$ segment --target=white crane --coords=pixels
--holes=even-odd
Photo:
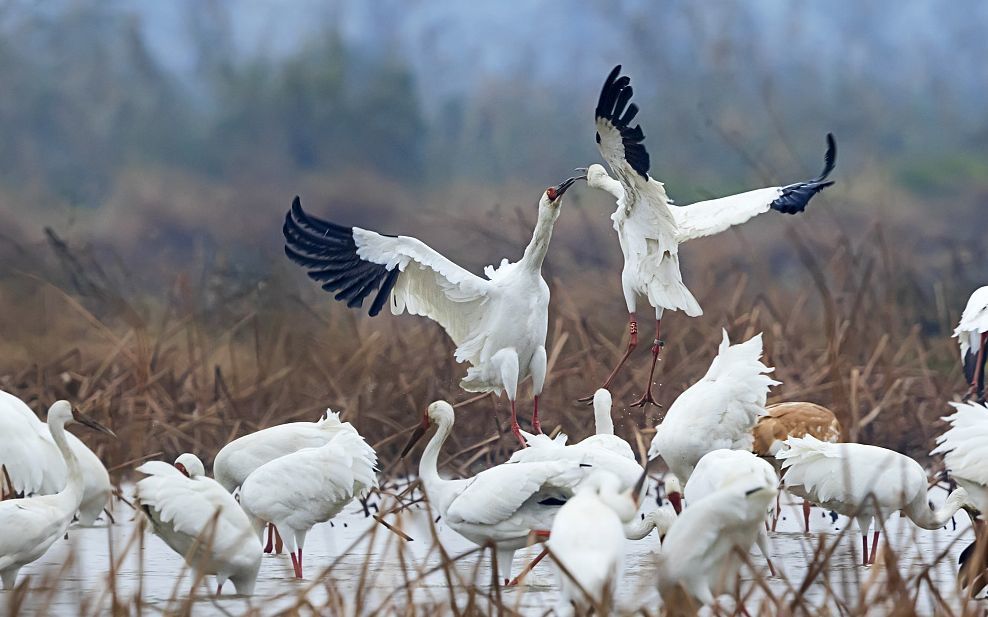
[[[771,405],[766,408],[766,415],[760,417],[753,431],[753,453],[768,460],[777,471],[781,471],[782,461],[775,458],[775,454],[784,447],[784,442],[790,437],[800,437],[811,435],[825,442],[837,443],[841,441],[842,428],[834,412],[822,406],[808,402],[795,401]],[[810,501],[802,500],[802,509],[805,531],[809,533],[811,506]],[[780,511],[778,495],[772,523],[772,531],[775,531]]]
[[[528,447],[515,451],[509,459],[509,463],[534,462],[544,462],[558,460],[568,460],[580,465],[581,472],[586,478],[597,470],[605,470],[616,476],[619,482],[619,490],[628,490],[634,486],[643,472],[642,466],[638,463],[628,442],[614,434],[611,416],[611,396],[607,390],[601,389],[595,393],[594,402],[596,433],[573,445],[566,445],[567,436],[561,433],[552,439],[545,435],[533,435],[523,432]]]
[[[931,455],[943,455],[945,466],[950,476],[958,485],[966,490],[975,508],[982,513],[988,513],[988,409],[982,404],[952,402],[955,413],[943,418],[951,427],[936,439],[937,447],[931,451]]]
[[[953,336],[958,339],[960,354],[966,378],[970,387],[968,396],[976,395],[979,402],[984,402],[984,373],[986,357],[985,348],[988,337],[988,286],[983,286],[972,293],[962,314]]]
[[[544,538],[548,536],[554,518],[562,505],[572,497],[574,488],[582,478],[578,464],[567,460],[540,462],[506,463],[485,470],[470,478],[451,480],[442,479],[438,471],[438,455],[454,424],[453,406],[444,401],[437,401],[429,405],[420,428],[423,432],[433,423],[438,428],[424,450],[419,465],[419,476],[432,507],[438,511],[449,527],[471,542],[481,546],[490,541],[495,545],[499,576],[505,583],[509,583],[514,552],[529,545],[531,536]],[[411,442],[402,456],[410,449]]]
[[[9,480],[14,493],[26,496],[52,494],[62,489],[67,481],[67,470],[63,459],[51,435],[49,429],[19,397],[0,390],[0,463],[6,471],[5,481]],[[77,516],[80,526],[92,526],[107,504],[113,491],[108,472],[99,457],[72,433],[66,433],[67,440],[77,457],[83,477],[83,497]]]
[[[683,282],[679,263],[678,246],[689,240],[715,234],[770,210],[793,214],[803,211],[812,197],[833,182],[826,179],[835,166],[836,148],[833,136],[828,134],[824,171],[814,180],[782,186],[765,188],[682,207],[674,206],[667,196],[663,184],[649,176],[650,158],[643,144],[644,134],[639,125],[630,126],[639,109],[634,103],[629,105],[633,92],[628,76],[620,76],[621,68],[619,64],[611,72],[603,86],[595,112],[597,148],[617,179],[611,178],[600,164],[593,164],[587,170],[587,185],[609,192],[617,201],[617,208],[611,217],[625,258],[621,281],[629,317],[630,340],[625,353],[603,384],[607,388],[637,345],[638,327],[636,313],[639,298],[643,298],[655,309],[656,333],[651,350],[652,360],[647,386],[641,398],[632,405],[656,404],[651,392],[653,375],[662,344],[660,333],[661,320],[665,310],[681,310],[691,317],[702,315],[700,306]]]
[[[664,539],[659,556],[658,575],[660,593],[670,615],[696,614],[697,604],[710,605],[718,595],[735,592],[739,572],[749,551],[762,531],[766,513],[777,491],[774,485],[763,482],[761,478],[753,477],[749,483],[741,482],[713,492],[686,508],[670,528]]]
[[[78,458],[66,436],[65,425],[75,422],[111,435],[111,431],[93,420],[74,410],[67,401],[61,400],[54,403],[48,411],[48,430],[64,461],[67,477],[63,488],[56,493],[34,497],[7,500],[0,502],[0,578],[4,589],[13,589],[20,568],[42,557],[55,541],[64,536],[83,499],[84,489],[84,480]]]
[[[978,513],[977,517],[971,512],[975,530],[975,540],[960,554],[960,580],[963,587],[968,587],[972,597],[981,591],[988,580],[988,557],[983,548],[978,549],[978,540],[985,542],[984,513],[988,512],[988,409],[983,404],[965,403],[950,403],[954,408],[954,413],[942,419],[950,424],[950,428],[937,438],[937,445],[930,455],[943,455],[945,467],[952,479],[968,493],[971,503]]]
[[[732,345],[725,330],[718,353],[704,377],[681,394],[671,406],[663,421],[657,428],[648,453],[649,460],[661,456],[682,485],[687,483],[697,463],[708,452],[719,449],[751,450],[753,440],[751,432],[759,416],[764,415],[768,388],[779,383],[766,375],[774,370],[761,362],[762,342],[761,333],[743,343]]]
[[[553,523],[547,545],[553,556],[560,585],[560,602],[556,612],[561,615],[572,614],[588,614],[595,607],[610,608],[620,584],[625,552],[625,524],[632,522],[639,505],[630,490],[621,491],[619,478],[606,471],[596,470],[576,487],[574,496],[560,508]]]
[[[779,477],[770,463],[749,451],[741,450],[719,449],[705,454],[697,464],[689,480],[683,489],[683,494],[689,507],[720,490],[743,484],[749,484],[754,481],[764,485],[779,486]],[[772,564],[769,538],[766,529],[762,526],[756,538],[756,544],[769,566],[770,570],[774,575],[774,568]]]
[[[518,383],[531,375],[534,401],[532,428],[541,433],[537,404],[545,381],[547,365],[545,345],[548,323],[549,288],[540,273],[555,222],[559,215],[562,196],[578,178],[569,178],[557,186],[547,188],[539,201],[537,221],[532,238],[518,262],[485,267],[486,280],[462,268],[414,237],[383,235],[356,227],[346,227],[305,214],[297,196],[283,226],[286,256],[306,269],[310,278],[320,282],[326,291],[338,291],[334,299],[347,302],[347,307],[360,307],[364,299],[376,292],[368,314],[376,315],[390,299],[391,312],[426,316],[440,324],[456,345],[455,360],[471,365],[459,385],[468,392],[505,392],[512,407],[512,431],[524,447],[515,407]]]
[[[876,517],[882,522],[895,512],[900,511],[922,529],[936,529],[943,526],[959,509],[971,503],[968,492],[961,487],[950,494],[941,508],[934,511],[930,509],[928,498],[928,478],[922,466],[910,457],[882,447],[853,443],[827,443],[808,435],[787,439],[786,447],[775,456],[783,461],[785,484],[787,490],[814,503],[855,520],[862,535],[862,564],[867,565],[874,562],[880,530],[875,530],[869,555],[867,534]]]
[[[378,486],[375,470],[377,460],[376,453],[356,432],[340,431],[326,444],[318,447],[306,448],[282,456],[260,466],[247,477],[240,489],[240,503],[251,519],[256,530],[262,535],[264,522],[270,522],[280,531],[290,555],[296,579],[303,579],[302,554],[306,535],[315,524],[331,520],[361,492]]]
[[[150,522],[153,530],[170,548],[183,557],[194,573],[193,580],[199,580],[202,575],[211,574],[216,575],[218,596],[227,580],[232,581],[239,595],[252,595],[261,562],[261,546],[246,514],[231,494],[215,481],[205,476],[204,466],[194,454],[186,453],[178,457],[174,465],[159,461],[147,462],[138,467],[137,471],[148,476],[137,482],[137,500]]]
[[[302,449],[320,447],[342,432],[360,435],[349,422],[341,422],[338,414],[328,408],[318,422],[293,422],[267,428],[241,437],[224,446],[215,457],[213,467],[215,480],[232,493],[241,486],[249,475],[260,466],[280,457]],[[281,552],[281,538],[274,525],[269,525],[268,540],[263,552]],[[277,537],[277,547],[272,546]]]

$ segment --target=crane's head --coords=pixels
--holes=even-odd
[[[594,188],[602,188],[606,181],[611,180],[611,178],[602,165],[594,163],[587,168],[578,170],[579,171],[585,171],[585,178],[589,187]]]
[[[201,461],[196,455],[189,453],[184,453],[177,458],[173,466],[189,478],[201,477],[205,475],[205,470]]]
[[[421,438],[433,423],[439,425],[452,425],[454,416],[454,409],[448,402],[440,400],[430,404],[423,416],[419,425],[415,427],[409,440],[404,447],[400,456],[404,458],[407,454]]]
[[[113,431],[72,407],[68,401],[60,400],[52,404],[47,415],[47,420],[49,424],[60,424],[63,426],[73,423],[77,423],[97,431],[116,437]]]
[[[540,204],[545,206],[554,207],[558,206],[563,195],[569,187],[573,185],[578,180],[587,178],[585,174],[568,178],[556,186],[551,186],[546,189]]]

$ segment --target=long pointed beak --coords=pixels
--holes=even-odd
[[[643,468],[643,472],[634,486],[631,496],[635,504],[636,508],[640,505],[640,499],[642,492],[642,490],[649,476],[650,468],[654,461],[658,461],[658,456],[657,458],[647,461]]]
[[[423,418],[422,423],[415,428],[409,440],[404,447],[399,457],[403,459],[414,446],[423,436],[429,427],[428,417],[427,416]]]
[[[568,178],[556,187],[557,199],[563,195],[569,187],[573,185],[577,180],[586,178],[585,174],[581,177],[577,176]]]
[[[92,429],[109,435],[115,438],[117,437],[113,431],[89,417],[74,409],[73,410],[73,419],[77,422]]]

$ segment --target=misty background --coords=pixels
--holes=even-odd
[[[988,4],[841,0],[825,3],[774,0],[695,2],[528,0],[519,2],[187,0],[144,2],[120,0],[6,0],[0,6],[0,230],[9,259],[46,242],[46,226],[62,240],[97,254],[121,287],[159,281],[187,269],[218,268],[256,277],[282,267],[280,221],[295,193],[314,214],[391,233],[412,233],[473,268],[521,253],[542,189],[599,158],[593,140],[593,108],[604,76],[618,62],[631,75],[655,175],[679,203],[808,178],[820,171],[826,132],[835,132],[839,147],[836,185],[815,201],[801,220],[761,220],[733,232],[741,252],[762,252],[782,278],[790,260],[785,227],[794,223],[819,238],[835,232],[865,243],[864,231],[880,224],[893,243],[916,257],[916,269],[933,279],[947,271],[975,282],[986,266],[980,214],[988,198],[988,36]],[[607,216],[613,204],[583,187],[569,200],[548,265],[560,271],[615,265],[618,254]],[[711,244],[685,248],[687,276]]]

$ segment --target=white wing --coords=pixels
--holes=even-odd
[[[972,403],[949,403],[956,409],[955,413],[944,418],[952,427],[937,438],[937,446],[930,455],[943,454],[946,468],[954,479],[966,489],[981,512],[988,513],[988,410],[984,406]]]
[[[747,451],[721,449],[709,452],[700,459],[683,490],[683,494],[690,506],[718,490],[739,484],[756,482],[760,479],[766,486],[777,486],[779,481],[776,472],[768,462]]]
[[[784,186],[759,189],[717,199],[699,202],[683,207],[672,206],[671,211],[678,227],[677,241],[681,243],[689,240],[722,232],[732,226],[740,224],[771,209],[788,214],[803,212],[812,197],[834,182],[825,180],[836,165],[836,145],[832,134],[828,134],[824,169],[819,176],[811,180]]]
[[[170,464],[153,460],[138,467],[137,471],[148,476],[137,483],[137,494],[139,502],[155,511],[157,519],[172,526],[176,531],[194,538],[204,533],[214,536],[216,542],[233,543],[254,538],[248,519],[238,503],[221,485],[208,477],[188,478]],[[215,529],[211,526],[215,516],[217,521]]]
[[[988,331],[988,285],[974,291],[970,297],[954,332],[953,336],[959,339],[961,359],[966,365],[973,362],[975,358],[971,358],[969,363],[966,357],[968,353],[977,354],[980,349],[980,336],[982,332]],[[968,381],[973,380],[973,364],[968,376]]]
[[[643,255],[654,251],[658,256],[667,251],[676,251],[676,222],[669,208],[668,200],[662,184],[649,178],[650,157],[643,144],[645,137],[640,125],[629,126],[639,111],[634,103],[629,104],[633,91],[628,76],[620,76],[621,66],[617,65],[609,75],[602,88],[595,111],[596,139],[600,153],[622,186],[623,194],[616,217],[626,219],[626,223],[641,240],[641,246],[628,248]],[[658,244],[652,251],[646,245],[646,238]]]
[[[557,492],[571,495],[573,487],[579,480],[579,476],[572,473],[576,465],[565,462],[532,462],[528,463],[503,464],[478,473],[451,503],[447,511],[447,516],[451,522],[462,522],[485,525],[494,525],[509,518],[517,512],[527,500],[542,492]]]
[[[337,291],[335,299],[347,302],[348,307],[359,307],[368,296],[377,291],[369,309],[369,315],[376,315],[391,297],[392,313],[398,314],[407,310],[410,314],[425,316],[439,323],[459,347],[468,339],[480,316],[487,297],[489,282],[465,270],[415,238],[403,236],[393,237],[354,227],[346,227],[310,216],[303,211],[297,196],[286,216],[283,232],[286,240],[285,251],[288,257],[306,269],[310,278],[320,282],[326,291]]]
[[[657,429],[649,451],[649,458],[662,456],[681,481],[686,482],[693,467],[705,453],[721,448],[750,450],[753,442],[752,431],[758,417],[765,414],[765,405],[768,388],[779,383],[766,375],[773,370],[761,362],[762,344],[760,334],[743,343],[731,345],[725,331],[719,350],[704,377],[678,397]]]

